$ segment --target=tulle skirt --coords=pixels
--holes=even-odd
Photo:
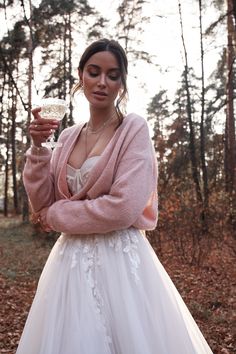
[[[121,231],[117,231],[102,235],[70,235],[62,234],[54,245],[40,278],[36,294],[16,353],[21,354],[207,354],[212,352],[175,287],[156,255],[144,234],[136,229],[131,228]]]

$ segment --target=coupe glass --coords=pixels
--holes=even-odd
[[[47,119],[52,119],[60,121],[62,120],[67,110],[68,106],[65,100],[64,99],[52,98],[45,98],[40,101],[40,105],[41,109],[40,114],[41,117]],[[46,142],[41,144],[42,146],[47,147],[53,148],[55,147],[62,146],[62,144],[57,142],[55,142],[55,137],[54,132],[47,140]]]

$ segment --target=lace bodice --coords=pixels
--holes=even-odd
[[[81,167],[78,169],[73,168],[73,167],[68,164],[67,165],[67,181],[69,189],[72,194],[72,195],[78,193],[85,184],[89,176],[90,171],[95,164],[99,158],[99,156],[92,156],[85,160]]]

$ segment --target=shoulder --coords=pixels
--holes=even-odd
[[[145,136],[149,135],[149,129],[147,121],[141,116],[135,113],[129,113],[124,119],[120,127],[121,131],[122,132],[126,135],[133,137],[139,133],[142,135],[143,133]]]
[[[149,129],[147,122],[144,118],[139,115],[135,113],[129,113],[124,119],[121,125],[119,126],[115,135],[115,139],[113,139],[113,142],[120,151],[120,156],[123,156],[123,153],[131,153],[136,156],[139,154],[143,156],[143,151],[148,152],[152,144],[150,136]]]
[[[124,124],[124,126],[126,125],[138,127],[142,127],[146,126],[147,128],[147,121],[141,116],[136,113],[129,113],[124,119],[122,125]]]
[[[141,160],[145,161],[145,166],[153,167],[154,161],[154,151],[152,141],[150,136],[149,129],[147,122],[144,118],[139,115],[135,113],[127,114],[122,123],[117,130],[115,137],[112,141],[113,143],[110,147],[109,151],[107,150],[111,155],[117,162],[118,168],[122,162],[127,163],[128,160],[132,161],[133,160]]]

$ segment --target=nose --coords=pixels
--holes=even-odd
[[[106,85],[106,75],[103,73],[101,73],[99,77],[99,82],[98,83],[99,87],[105,87]]]

